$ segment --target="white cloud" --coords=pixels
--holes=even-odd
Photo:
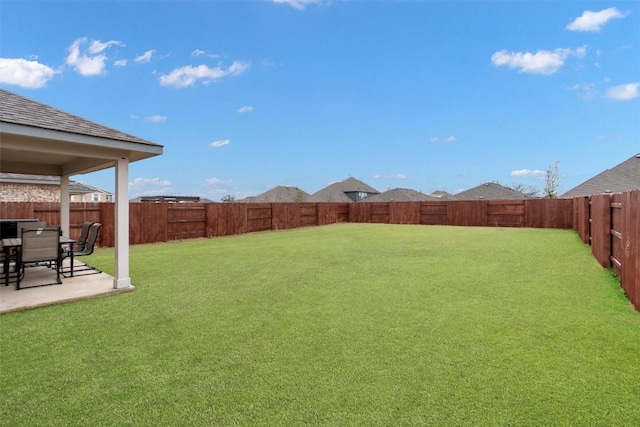
[[[250,66],[246,63],[241,61],[234,61],[231,65],[227,70],[228,75],[236,75],[240,74],[246,70]]]
[[[221,57],[221,55],[217,54],[211,54],[206,52],[206,51],[199,49],[194,49],[196,50],[192,51],[191,55],[195,57],[202,56],[203,56],[216,59]]]
[[[322,0],[273,0],[273,2],[278,3],[287,4],[299,10],[303,10],[307,5],[318,4],[322,3]]]
[[[0,58],[0,83],[4,83],[18,86],[30,89],[36,89],[44,87],[48,81],[52,79],[56,73],[53,69],[36,61],[31,61],[23,59],[18,59]]]
[[[510,174],[511,176],[516,177],[540,177],[545,175],[545,171],[535,169],[537,170],[519,169],[521,170],[513,170]]]
[[[584,83],[580,84],[576,84],[570,87],[572,90],[576,91],[579,97],[586,100],[593,99],[597,93],[596,89],[596,85],[593,83]]]
[[[90,54],[99,54],[106,50],[108,48],[113,45],[120,46],[124,46],[121,42],[117,41],[109,41],[104,43],[97,40],[93,40],[90,45],[88,50]]]
[[[163,180],[159,178],[137,178],[129,184],[130,195],[132,198],[147,195],[169,194],[173,191],[169,180]]]
[[[638,97],[639,95],[640,82],[633,82],[635,83],[630,83],[616,86],[611,88],[607,91],[607,97],[616,100],[620,100],[620,101],[633,99]]]
[[[230,139],[224,139],[222,140],[217,140],[210,143],[209,146],[215,148],[222,147],[222,146],[230,144]]]
[[[407,175],[403,174],[377,174],[372,176],[375,179],[386,179],[403,180],[408,178]]]
[[[103,52],[112,45],[124,46],[121,42],[117,41],[102,42],[94,40],[90,42],[88,38],[84,37],[75,40],[68,49],[69,54],[66,59],[66,63],[74,68],[80,74],[86,76],[103,74],[105,72],[107,57]],[[90,43],[88,48],[83,51],[83,46]]]
[[[277,67],[278,65],[277,63],[272,61],[268,59],[263,59],[262,62],[262,66],[265,68],[270,68]]]
[[[431,136],[429,139],[430,142],[435,142],[433,143],[441,142],[450,143],[455,142],[458,140],[457,137],[453,136],[450,136],[445,138],[441,138],[437,136]]]
[[[559,48],[552,51],[544,50],[540,50],[535,53],[525,52],[509,52],[506,50],[501,50],[493,54],[491,58],[492,63],[496,66],[506,66],[509,68],[519,68],[521,73],[528,73],[548,75],[555,73],[563,66],[565,61],[569,56],[584,57],[586,53],[586,47],[581,47],[576,49]]]
[[[144,54],[134,57],[134,61],[138,63],[146,63],[150,62],[155,51],[154,49],[146,51]]]
[[[118,67],[124,67],[126,66],[128,61],[125,59],[121,59],[123,60],[118,60],[114,62],[114,65]]]
[[[146,121],[156,123],[165,122],[167,119],[167,117],[162,115],[152,115],[154,116],[150,116],[145,119]]]
[[[202,80],[207,83],[229,76],[235,76],[240,74],[249,68],[249,64],[241,61],[234,61],[227,69],[220,67],[222,66],[210,67],[203,65],[194,67],[190,66],[185,66],[174,69],[171,73],[160,76],[159,81],[162,86],[185,87],[191,86],[199,80]]]
[[[604,24],[615,18],[622,18],[626,16],[626,14],[613,7],[611,8],[605,9],[598,12],[587,10],[579,17],[566,26],[566,29],[573,31],[590,32],[599,32]]]
[[[149,116],[145,118],[142,118],[136,115],[132,115],[131,118],[134,120],[143,120],[147,122],[151,122],[156,123],[165,122],[167,119],[167,117],[162,115],[155,115]]]
[[[211,185],[227,185],[231,183],[232,182],[230,179],[226,180],[222,179],[219,179],[215,177],[213,177],[206,180],[205,179],[206,184]]]
[[[254,107],[250,106],[244,106],[236,110],[239,114],[250,112],[254,110]]]

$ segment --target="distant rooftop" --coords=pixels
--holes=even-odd
[[[493,182],[489,182],[459,193],[453,195],[452,200],[503,200],[522,199],[526,199],[526,197],[523,193]]]
[[[277,186],[257,196],[251,197],[242,201],[251,202],[271,203],[278,202],[300,202],[307,201],[310,195],[297,187],[285,186]]]
[[[18,174],[14,173],[0,173],[0,182],[18,184],[50,185],[60,186],[60,177],[55,176],[41,175]],[[70,179],[70,193],[74,194],[99,192],[108,194],[112,194],[110,192],[82,183]]]
[[[130,200],[130,202],[141,203],[211,203],[214,202],[208,199],[197,196],[174,196],[162,195],[160,196],[143,196],[135,198]]]
[[[402,188],[395,188],[373,196],[372,196],[362,201],[367,202],[381,202],[404,201],[438,201],[439,199],[415,190]]]
[[[380,193],[379,191],[363,182],[352,177],[350,177],[345,180],[331,184],[310,196],[309,201],[316,202],[353,202],[366,199],[367,198]]]
[[[575,197],[588,196],[596,194],[625,192],[633,190],[640,189],[640,152],[625,161],[614,167],[606,170],[582,183],[561,195],[561,197]]]

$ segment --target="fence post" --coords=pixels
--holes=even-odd
[[[611,265],[611,198],[609,194],[592,195],[591,202],[591,239],[592,253],[601,266],[608,269]]]
[[[636,310],[640,311],[640,190],[635,190],[623,194],[622,203],[622,243],[622,255],[621,282],[631,303],[635,306]]]

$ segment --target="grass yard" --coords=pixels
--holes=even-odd
[[[633,310],[612,274],[600,267],[574,232],[565,230],[471,228],[359,224],[340,225],[131,247],[131,274],[136,292],[0,316],[0,426],[206,425],[227,426],[640,426],[640,315]],[[113,249],[99,249],[88,262],[108,271],[113,268]]]

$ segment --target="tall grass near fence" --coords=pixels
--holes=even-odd
[[[575,233],[561,230],[474,228],[352,224],[131,247],[131,275],[137,289],[134,293],[0,316],[2,351],[0,362],[0,425],[288,425],[363,426],[416,425],[624,425],[640,425],[638,367],[640,359],[640,320],[620,290],[617,281],[597,264]],[[113,264],[113,250],[101,249],[89,261],[108,271]]]

